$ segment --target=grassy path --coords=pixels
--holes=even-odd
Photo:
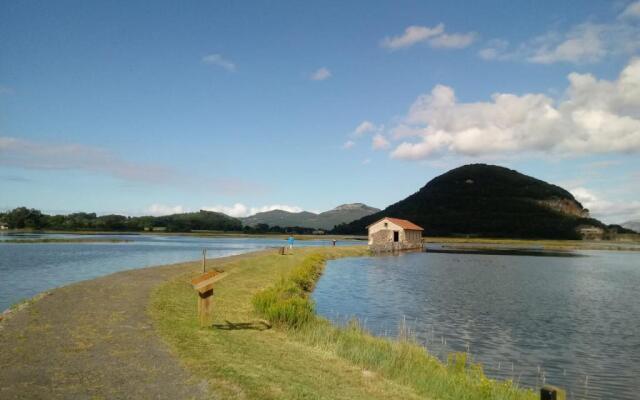
[[[115,399],[119,398],[158,399],[194,399],[213,398],[206,382],[194,380],[191,375],[170,352],[168,347],[158,336],[146,311],[151,290],[174,276],[198,269],[197,263],[184,264],[126,271],[93,280],[81,282],[54,290],[0,324],[0,399]]]
[[[480,366],[467,364],[464,354],[454,357],[448,365],[444,365],[410,340],[395,342],[371,336],[358,327],[338,328],[309,312],[308,292],[317,278],[326,259],[366,254],[366,247],[312,248],[296,249],[295,255],[281,256],[274,253],[235,260],[220,260],[217,267],[225,270],[229,276],[216,283],[214,299],[214,318],[210,327],[200,329],[196,318],[196,298],[188,282],[190,275],[177,278],[157,288],[153,293],[150,312],[161,334],[192,373],[199,379],[206,380],[223,398],[240,399],[500,399],[508,400],[535,399],[534,392],[517,389],[507,382],[495,382],[485,377]],[[272,327],[258,315],[254,306],[277,325]],[[298,325],[304,320],[299,329],[291,329],[291,325]]]
[[[269,325],[255,315],[251,302],[256,293],[283,278],[308,255],[318,251],[318,249],[296,249],[294,256],[271,255],[235,260],[220,260],[216,266],[228,272],[228,276],[216,284],[214,299],[214,316],[212,328],[200,329],[195,316],[195,296],[186,276],[172,281],[162,286],[154,293],[151,311],[164,338],[171,344],[190,370],[200,379],[206,379],[222,398],[229,399],[378,399],[402,398],[407,399],[423,398],[410,388],[381,377],[331,353],[305,344],[280,329],[269,329]],[[324,249],[331,255],[358,255],[364,253],[362,248],[342,249]]]

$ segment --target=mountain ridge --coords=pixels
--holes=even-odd
[[[258,213],[248,217],[240,218],[244,226],[255,226],[261,224],[266,224],[270,226],[291,227],[302,227],[328,230],[333,228],[337,225],[350,222],[379,211],[381,210],[362,203],[346,203],[338,206],[330,210],[316,214],[308,211],[297,212],[290,212],[282,210],[275,210]]]

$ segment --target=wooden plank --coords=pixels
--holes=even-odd
[[[210,271],[203,274],[193,279],[192,279],[191,283],[194,289],[200,292],[206,287],[218,281],[226,276],[226,272]]]

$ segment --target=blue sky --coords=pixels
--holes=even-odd
[[[24,205],[52,212],[95,211],[99,213],[154,214],[208,208],[239,216],[270,208],[322,211],[346,202],[363,202],[381,208],[403,198],[448,169],[470,162],[494,162],[566,187],[602,220],[617,223],[640,215],[640,1],[597,1],[571,2],[537,1],[305,2],[149,2],[36,1],[2,2],[0,13],[0,209]]]

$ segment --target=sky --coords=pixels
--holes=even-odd
[[[180,2],[158,1],[1,1],[0,5],[0,211],[26,205],[50,213],[86,212],[155,215],[205,209],[241,216],[271,209],[324,211],[344,203],[361,202],[381,209],[410,195],[433,178],[459,165],[480,162],[502,165],[566,188],[596,217],[613,224],[640,217],[640,1],[533,1],[290,1],[204,1]]]

